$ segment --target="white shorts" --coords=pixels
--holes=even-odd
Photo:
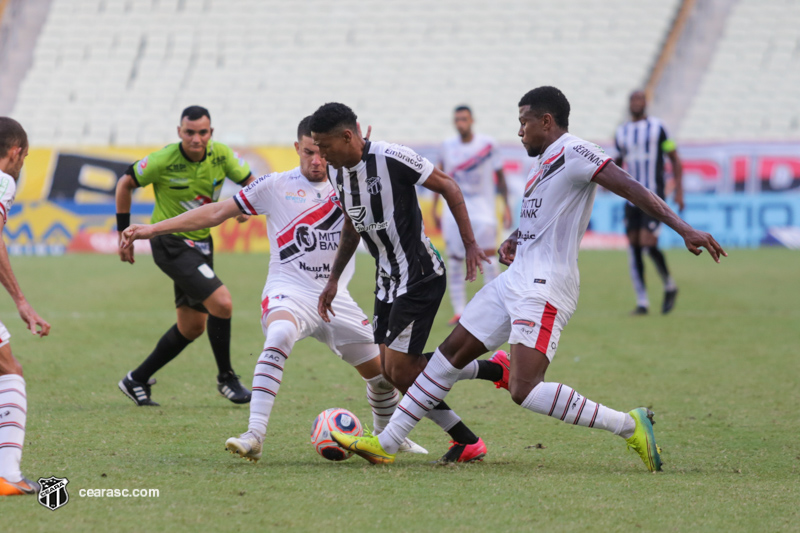
[[[445,242],[446,251],[449,256],[461,259],[465,257],[465,251],[459,230],[454,218],[449,214],[443,218],[442,225],[442,231]],[[470,220],[471,224],[476,241],[482,250],[495,250],[497,247],[497,227],[496,223],[478,220]]]
[[[265,337],[267,332],[266,318],[270,312],[280,310],[288,311],[294,316],[298,326],[299,334],[298,340],[311,337],[325,344],[338,356],[353,366],[359,365],[379,355],[379,348],[374,342],[372,327],[368,319],[358,305],[346,291],[339,291],[332,304],[335,316],[330,315],[331,323],[324,322],[317,312],[318,297],[306,293],[276,289],[269,289],[262,296],[262,314],[261,322]],[[344,345],[368,344],[372,349],[362,349],[354,347],[350,350],[341,350]]]
[[[546,290],[521,291],[509,286],[507,282],[509,278],[504,272],[491,282],[482,288],[468,304],[460,319],[460,324],[491,351],[505,343],[520,344],[537,350],[545,354],[551,362],[556,352],[561,333],[575,310],[558,308],[548,301]]]
[[[7,328],[0,321],[0,348],[8,344],[9,344],[11,336]]]

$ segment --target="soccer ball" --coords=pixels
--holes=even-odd
[[[320,413],[313,423],[311,431],[311,441],[318,453],[326,459],[333,461],[342,461],[351,457],[353,453],[344,450],[331,438],[330,431],[336,431],[350,435],[359,436],[363,434],[362,425],[356,416],[348,410],[340,408],[331,408]]]

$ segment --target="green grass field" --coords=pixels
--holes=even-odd
[[[664,472],[653,476],[621,439],[602,431],[570,426],[516,407],[506,391],[478,381],[459,383],[447,400],[488,445],[490,455],[480,464],[440,467],[428,463],[446,450],[447,438],[430,422],[422,422],[412,437],[433,452],[431,456],[401,456],[394,465],[375,467],[356,457],[343,463],[328,463],[314,452],[308,437],[312,419],[325,408],[341,405],[371,424],[363,383],[356,373],[311,338],[300,342],[290,358],[270,426],[263,459],[255,466],[224,452],[224,441],[247,428],[248,408],[231,404],[215,391],[215,364],[204,336],[158,374],[153,396],[161,408],[137,408],[117,390],[117,381],[146,356],[162,333],[174,323],[171,282],[144,256],[133,267],[101,255],[11,259],[31,304],[53,325],[51,336],[41,341],[26,333],[8,296],[1,298],[0,317],[13,333],[12,348],[26,370],[29,408],[23,470],[30,477],[68,477],[70,502],[53,513],[31,498],[0,499],[0,522],[25,531],[662,531],[800,531],[800,389],[800,309],[800,254],[785,250],[736,250],[720,265],[677,249],[667,254],[681,289],[676,310],[669,316],[628,317],[634,303],[623,252],[582,252],[582,300],[564,335],[547,379],[565,382],[592,399],[624,411],[644,404],[656,411],[656,434],[663,449]],[[234,294],[234,366],[248,384],[263,339],[258,320],[259,301],[268,262],[264,255],[220,255],[216,270]],[[372,260],[361,256],[351,292],[371,316]],[[80,498],[80,488],[159,488],[159,498]],[[432,348],[448,334],[449,303],[444,303],[428,345]],[[648,263],[653,304],[660,304],[660,289],[652,265]]]

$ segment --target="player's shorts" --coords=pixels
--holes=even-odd
[[[267,287],[262,297],[262,328],[266,337],[267,329],[266,321],[269,313],[280,310],[287,311],[293,315],[297,323],[299,334],[298,340],[311,337],[327,345],[334,353],[352,366],[356,366],[368,361],[379,355],[379,348],[374,344],[371,326],[367,317],[347,291],[339,291],[332,304],[336,316],[329,315],[331,322],[325,323],[318,313],[318,295],[297,291],[284,290]],[[344,346],[358,344],[368,345],[374,349],[343,349]]]
[[[7,328],[0,321],[0,348],[8,344],[9,344],[11,336]]]
[[[374,339],[375,344],[384,344],[392,350],[408,354],[419,355],[423,353],[431,329],[440,304],[446,289],[446,274],[431,279],[415,285],[405,294],[398,297],[391,303],[386,303],[375,299],[373,323]]]
[[[626,233],[635,232],[641,229],[645,229],[657,236],[659,233],[661,226],[661,222],[658,220],[652,217],[636,206],[625,203],[624,220],[626,229]]]
[[[508,285],[509,276],[504,273],[481,289],[467,305],[459,321],[461,325],[483,344],[491,352],[506,342],[523,345],[544,353],[551,362],[557,350],[561,332],[568,322],[575,309],[558,308],[548,301],[546,289],[522,291]]]
[[[208,312],[202,304],[213,292],[223,285],[222,281],[217,277],[213,269],[213,241],[210,237],[201,241],[194,241],[174,235],[162,235],[151,239],[152,254],[154,261],[159,268],[174,281],[175,307],[187,306],[203,313]]]
[[[442,231],[445,242],[447,256],[463,259],[466,254],[462,239],[457,225],[452,215],[443,216],[442,225]],[[478,220],[471,220],[472,229],[477,243],[482,250],[495,250],[497,247],[497,227],[496,223]]]

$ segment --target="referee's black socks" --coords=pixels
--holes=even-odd
[[[131,378],[136,381],[142,383],[146,383],[151,376],[177,356],[185,347],[189,345],[192,341],[183,336],[178,329],[177,323],[175,324],[161,337],[152,353],[147,358],[138,368],[131,372]]]
[[[218,367],[219,375],[226,374],[232,371],[230,356],[231,318],[220,318],[209,314],[207,321],[207,332],[209,340]]]

